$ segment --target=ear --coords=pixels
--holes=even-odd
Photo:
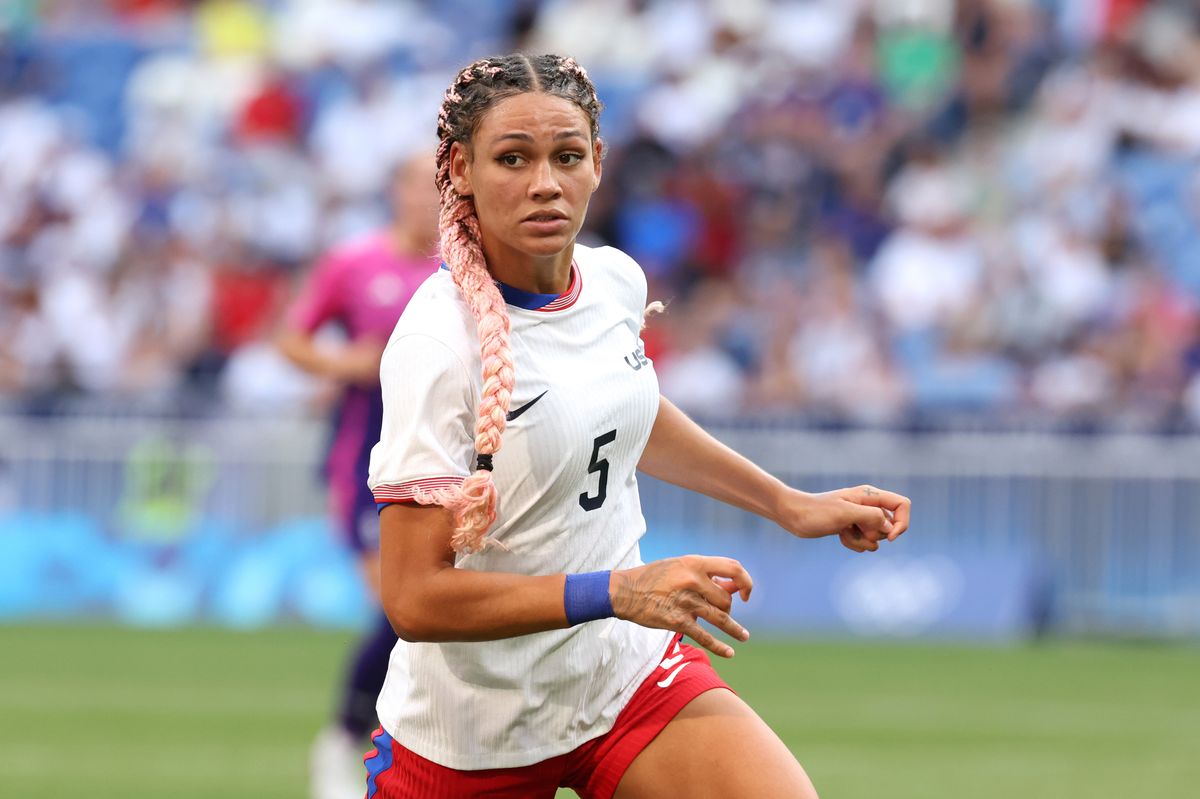
[[[599,187],[602,175],[602,158],[605,148],[604,141],[598,137],[593,144],[593,157],[594,169],[593,192]]]
[[[471,163],[467,149],[460,142],[454,141],[451,145],[449,156],[449,177],[452,185],[457,193],[465,197],[473,196],[470,179]]]

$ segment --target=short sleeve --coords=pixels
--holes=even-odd
[[[339,260],[331,256],[320,261],[306,280],[299,295],[293,303],[287,315],[286,323],[291,329],[310,334],[327,322],[339,316],[341,305],[339,291]]]
[[[381,380],[384,408],[380,439],[371,452],[368,483],[376,502],[381,504],[412,501],[416,489],[432,490],[460,485],[468,475],[474,452],[475,390],[462,360],[443,342],[425,335],[409,334],[393,340],[385,352],[381,365]]]
[[[607,257],[612,268],[611,274],[619,284],[622,303],[637,321],[640,328],[647,302],[648,285],[646,276],[640,265],[626,253],[613,247],[605,247],[598,250]]]

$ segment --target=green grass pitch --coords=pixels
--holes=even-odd
[[[1007,648],[754,640],[740,647],[737,659],[719,665],[724,676],[774,727],[805,765],[825,799],[898,799],[1133,796],[1162,798],[1200,796],[1200,647],[1071,641]],[[297,799],[305,797],[305,761],[308,744],[331,707],[335,678],[350,635],[289,628],[243,633],[206,629],[155,632],[96,626],[0,626],[0,797],[130,799],[135,797]]]

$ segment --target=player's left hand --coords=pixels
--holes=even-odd
[[[838,535],[843,545],[856,552],[876,551],[881,541],[893,541],[906,531],[909,525],[911,502],[907,497],[868,485],[863,485],[813,495],[791,489],[781,504],[782,508],[776,521],[791,533],[800,537],[811,538]]]

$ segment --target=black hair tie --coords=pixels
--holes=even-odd
[[[482,470],[493,471],[493,454],[479,454],[477,457],[477,470]]]

